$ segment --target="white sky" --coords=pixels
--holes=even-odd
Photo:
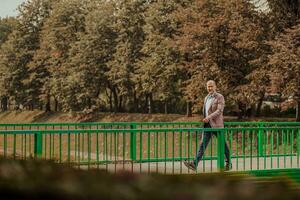
[[[27,1],[25,0],[0,0],[0,17],[12,16],[16,16],[17,14],[16,8],[23,2]]]

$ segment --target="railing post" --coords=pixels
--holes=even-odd
[[[298,128],[296,139],[296,143],[297,151],[298,154],[297,155],[298,158],[300,154],[300,139],[299,141],[300,135],[300,128]]]
[[[224,166],[225,156],[224,158],[225,150],[225,133],[224,129],[220,131],[219,130],[217,134],[218,136],[218,143],[217,147],[218,145],[217,160],[217,166],[219,171],[223,171],[224,170]]]
[[[38,132],[40,133],[35,133],[34,136],[34,150],[35,158],[43,156],[42,155],[42,133]]]
[[[261,128],[265,127],[264,126],[263,124],[259,124],[259,128],[260,128],[258,131],[258,145],[257,149],[258,147],[258,152],[259,156],[264,156],[264,143],[265,139],[264,132]]]
[[[135,123],[130,125],[130,129],[132,129],[132,131],[130,133],[130,158],[132,161],[136,161],[136,130],[135,132],[136,128],[136,124]]]

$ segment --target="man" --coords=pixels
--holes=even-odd
[[[205,97],[203,108],[203,112],[204,118],[203,120],[204,124],[204,128],[224,128],[223,112],[225,103],[223,95],[220,94],[216,92],[216,85],[215,81],[211,80],[209,80],[206,85],[207,86],[207,90],[209,94]],[[217,136],[217,132],[216,131],[213,131],[209,132],[204,132],[203,135],[201,144],[195,159],[192,162],[184,161],[184,164],[189,168],[195,171],[197,167],[199,162],[202,158],[206,148],[211,139],[213,135]],[[232,167],[231,162],[230,164],[229,150],[228,146],[225,141],[225,149],[226,165],[224,170],[230,170]]]

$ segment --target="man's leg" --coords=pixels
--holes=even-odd
[[[226,141],[225,142],[225,155],[226,161],[225,159],[226,163],[228,163],[230,162],[230,151]]]
[[[212,132],[204,132],[203,135],[202,141],[199,149],[195,159],[194,162],[195,166],[197,167],[197,166],[199,162],[202,158],[207,147],[209,142],[210,142],[212,136]]]
[[[230,170],[232,167],[232,165],[230,161],[230,151],[228,146],[226,140],[224,141],[225,145],[225,160],[226,164],[225,168],[226,170]],[[217,137],[218,137],[218,132],[214,132],[213,134]]]
[[[232,165],[230,161],[230,151],[227,143],[225,139],[224,144],[225,142],[225,157],[226,161],[225,159],[226,164],[225,168],[226,170],[230,170],[232,167]],[[218,135],[216,131],[214,134],[217,138],[217,134]]]
[[[203,134],[202,141],[196,156],[194,160],[192,162],[184,161],[184,164],[189,168],[193,170],[196,170],[197,166],[199,162],[202,158],[206,148],[207,148],[208,143],[209,143],[212,136],[212,132],[204,132]],[[209,124],[204,124],[204,128],[210,128]]]

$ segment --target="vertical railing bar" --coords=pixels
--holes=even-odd
[[[24,159],[24,135],[22,132],[21,137],[21,151],[22,159]],[[14,131],[15,130],[15,126],[13,126]]]
[[[16,142],[17,138],[17,134],[15,132],[13,135],[13,158],[16,159],[16,146],[17,140]]]
[[[276,147],[277,161],[277,168],[279,168],[279,155],[280,151],[279,146],[279,130],[280,132],[279,128],[276,133]]]
[[[165,166],[164,173],[165,175],[167,171],[167,169],[166,171],[167,167],[167,160],[168,150],[167,149],[168,145],[167,138],[168,140],[167,136],[167,132],[165,130],[164,134],[164,138],[165,142],[164,141],[165,148],[164,149],[165,153],[164,158],[165,156],[164,161]]]
[[[271,165],[271,169],[273,169],[273,155],[274,141],[274,132],[272,129],[271,134],[271,138],[270,151],[270,155]]]
[[[140,167],[139,165],[140,169],[140,173],[142,173],[142,160],[143,154],[142,156],[143,152],[143,136],[141,131],[139,132],[140,136],[140,151],[139,149],[140,153],[140,157],[139,155],[140,159],[139,158],[140,161],[139,163]]]
[[[4,143],[3,146],[4,158],[8,157],[7,156],[7,133],[4,133],[3,138],[4,138],[3,143]]]
[[[174,167],[175,162],[174,164],[175,160],[175,133],[176,132],[172,131],[172,173],[173,175],[175,171],[174,169],[175,165]]]
[[[126,133],[124,132],[122,132],[123,146],[122,144],[123,150],[122,154],[124,155],[122,155],[123,159],[123,164],[122,162],[123,171],[125,168],[125,159],[126,153],[125,155],[126,151],[125,153],[126,149]]]
[[[87,132],[88,139],[87,143],[88,141],[88,169],[90,169],[91,155],[91,132]]]
[[[155,153],[156,151],[155,159],[156,157],[156,172],[157,174],[159,169],[158,166],[158,161],[157,163],[158,157],[158,147],[159,149],[158,144],[158,138],[159,134],[156,130],[155,140],[156,146]]]
[[[182,159],[183,161],[182,155],[183,151],[182,153],[182,133],[183,135],[182,130],[180,130],[180,134],[179,137],[180,135],[179,140],[179,150],[180,164],[180,174],[182,174]]]
[[[116,164],[119,163],[120,159],[119,161],[119,133],[121,132],[117,131],[116,134],[116,140],[115,144],[116,148],[116,155],[115,155],[116,157],[115,162],[116,160]]]
[[[70,156],[70,144],[71,140],[70,136],[71,138],[71,134],[68,130],[68,146],[67,144],[68,151],[67,160],[68,158],[68,163],[69,165],[71,161]]]
[[[81,147],[81,159],[83,162],[84,158],[84,154],[85,148],[84,150],[85,144],[85,133],[83,132],[80,134],[82,135],[81,139],[82,137],[81,144],[82,142]]]
[[[253,162],[253,130],[249,130],[250,142],[250,170],[254,169],[253,168],[252,166]]]
[[[261,142],[260,137],[260,132],[262,131],[258,130],[256,133],[257,143],[257,170],[261,169],[260,168],[260,154],[261,156],[260,152],[261,144],[260,146]]]
[[[212,167],[213,165],[213,161],[212,156],[213,158],[213,153],[214,145],[217,145],[218,144],[217,141],[214,141],[218,139],[212,136],[214,135],[211,136],[210,145],[210,159],[209,157],[210,161],[208,163],[210,162],[210,171],[212,172],[213,171]],[[203,162],[207,162],[204,160],[203,158]]]
[[[243,158],[243,169],[245,172],[245,133],[246,135],[245,130],[243,130],[242,133],[242,144]]]
[[[150,153],[151,145],[151,135],[150,134],[152,133],[148,132],[147,133],[147,154],[148,162],[147,160],[148,164],[148,172],[149,174],[151,170],[150,167],[150,155],[151,151]]]
[[[285,139],[287,139],[285,137],[286,133],[285,135],[285,130],[283,130],[282,139],[283,147],[282,145],[283,152],[284,164],[284,168],[286,168],[286,155],[285,157],[286,151],[286,143]]]
[[[96,155],[97,169],[99,169],[99,129],[97,124],[96,137]]]
[[[236,135],[236,169],[238,172],[239,166],[238,167],[239,158],[239,154],[238,149],[239,141],[238,143],[239,139],[238,141],[239,132],[237,130]]]
[[[233,150],[232,146],[233,138],[233,130],[228,131],[230,132],[229,139],[229,149],[230,147],[229,152],[229,159],[230,157],[229,162],[230,166],[234,166],[232,164],[232,156]]]
[[[30,133],[29,136],[29,156],[32,157],[33,157],[32,154],[32,144],[31,146],[32,140],[32,133]],[[31,130],[31,126],[30,125],[29,130]]]
[[[204,136],[204,132],[205,134],[206,130],[202,132],[202,144],[205,144],[207,142],[205,141],[206,139]],[[205,172],[205,166],[206,168],[205,163],[204,159],[202,159],[202,172]],[[196,163],[196,167],[197,166],[199,162],[199,160],[197,160],[198,162]],[[202,158],[205,156],[205,152],[202,157]],[[213,134],[213,132],[208,133],[210,134]],[[212,139],[212,135],[210,136]],[[206,129],[205,127],[204,129]]]
[[[297,155],[296,153],[297,157],[297,168],[299,168],[299,160],[300,146],[299,142],[300,128],[298,128],[296,139]]]
[[[52,134],[49,134],[49,141],[50,139],[49,144],[49,155],[50,161],[52,159],[51,155],[52,157]]]
[[[81,133],[79,132],[76,134],[78,135],[77,150],[77,159],[80,166],[81,158]],[[76,131],[77,130],[77,126],[75,126]]]
[[[45,153],[44,156],[45,154],[45,159],[47,159],[47,138],[48,134],[46,134],[44,135],[45,141]]]
[[[294,152],[293,154],[293,149],[294,141],[293,143],[294,139],[294,130],[291,130],[290,137],[290,145],[291,151],[290,156],[291,164],[291,168],[293,168],[293,158]]]
[[[110,135],[110,161],[114,160],[112,159],[113,149],[113,134],[112,133],[108,134]]]
[[[106,171],[108,171],[108,164],[107,151],[108,151],[107,146],[107,133],[105,132],[103,132],[104,136],[104,145],[103,149],[105,149],[105,159]]]

